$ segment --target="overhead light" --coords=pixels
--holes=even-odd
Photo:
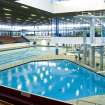
[[[12,14],[5,13],[6,16],[10,16]]]
[[[25,21],[29,21],[31,20],[27,20]]]
[[[32,17],[37,16],[36,14],[31,14]]]
[[[21,20],[23,19],[17,18],[15,19],[20,20]]]
[[[28,19],[32,19],[30,16]]]
[[[7,8],[3,8],[3,10],[8,11],[12,11],[12,10]]]
[[[43,19],[46,17],[42,16],[40,17]]]
[[[28,9],[28,7],[23,5],[20,7],[27,9]]]

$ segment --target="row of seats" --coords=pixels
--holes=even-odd
[[[16,37],[12,36],[0,36],[0,44],[5,44],[14,43],[18,43],[27,42],[27,38],[26,40],[23,36],[14,36]]]

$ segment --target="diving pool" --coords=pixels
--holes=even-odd
[[[19,90],[33,94],[38,95],[44,96],[58,100],[65,101],[86,97],[90,96],[101,95],[105,94],[105,77],[97,74],[88,69],[81,66],[68,60],[53,60],[49,61],[44,61],[32,62],[15,67],[5,70],[0,72],[0,85]]]

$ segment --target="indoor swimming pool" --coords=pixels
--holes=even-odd
[[[81,98],[90,96],[101,95],[105,94],[105,77],[97,74],[88,69],[83,67],[68,60],[52,60],[50,61],[46,61],[32,62],[28,63],[18,66],[5,70],[0,72],[0,85],[19,90],[37,95],[45,96],[51,98],[58,100],[65,101],[69,101],[69,100]]]

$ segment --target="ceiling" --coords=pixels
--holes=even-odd
[[[41,24],[48,24],[52,21],[50,21],[52,17],[52,14],[45,11],[44,11],[34,8],[27,6],[14,2],[16,0],[0,0],[0,23],[3,24],[15,24],[19,25],[17,24],[26,25],[34,25],[38,24],[36,25]]]
[[[51,19],[54,17],[58,17],[63,21],[68,20],[66,21],[71,21],[73,16],[86,14],[87,16],[90,12],[89,11],[81,12],[83,11],[79,12],[74,12],[66,13],[56,14],[52,14],[52,13],[37,9],[37,8],[30,7],[19,3],[15,2],[17,0],[0,0],[0,24],[16,25],[34,25],[49,24],[51,23]],[[100,16],[98,15],[103,15],[105,14],[105,10],[99,10],[97,11],[91,11],[91,14],[93,15]]]

